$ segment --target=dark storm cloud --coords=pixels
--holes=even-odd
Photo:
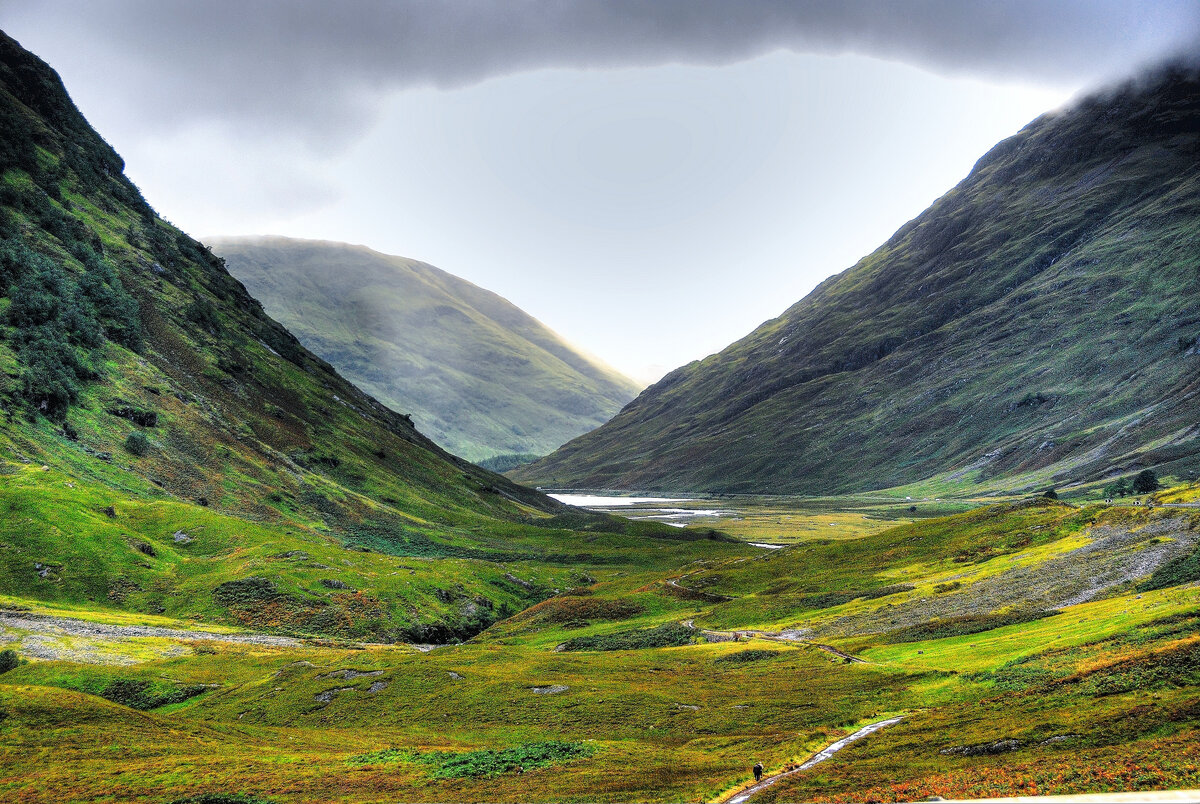
[[[367,120],[380,93],[405,88],[462,86],[492,77],[540,68],[610,68],[671,63],[728,64],[780,49],[823,54],[855,53],[908,62],[942,72],[1012,76],[1078,84],[1126,71],[1139,63],[1193,46],[1200,38],[1200,4],[1192,1],[1042,0],[985,1],[781,0],[529,0],[413,2],[358,0],[253,0],[65,2],[48,1],[17,12],[18,22],[54,25],[84,51],[102,51],[95,68],[126,89],[126,102],[164,125],[210,117],[246,125],[296,127],[310,138],[330,144],[349,136]]]

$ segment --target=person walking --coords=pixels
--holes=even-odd
[[[756,763],[753,767],[753,771],[755,782],[759,782],[762,777],[764,769],[762,763]]]

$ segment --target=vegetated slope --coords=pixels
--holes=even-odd
[[[1200,511],[1160,506],[1073,506],[1037,498],[910,524],[854,540],[814,539],[773,552],[742,547],[680,567],[607,568],[454,649],[419,653],[405,646],[196,642],[186,635],[154,639],[107,637],[83,623],[38,619],[38,612],[6,614],[0,645],[54,661],[26,661],[0,676],[5,794],[12,800],[42,800],[47,789],[70,801],[175,800],[216,792],[248,794],[281,803],[326,800],[334,788],[343,801],[722,801],[748,781],[751,761],[777,774],[865,724],[903,715],[903,720],[815,767],[790,777],[762,795],[780,801],[892,801],[1197,787],[1200,782],[1200,585]],[[135,744],[114,780],[112,745]]]
[[[315,633],[392,638],[446,639],[472,634],[503,613],[539,601],[573,564],[637,559],[637,544],[625,522],[581,513],[443,452],[402,417],[354,387],[268,316],[209,250],[159,218],[124,176],[122,159],[87,125],[51,68],[0,33],[0,339],[0,589],[7,595],[78,605],[107,606]],[[563,525],[601,531],[587,543]]]
[[[1147,466],[1182,476],[1200,465],[1200,201],[1200,80],[1194,70],[1164,69],[1154,77],[1087,98],[1066,111],[1044,115],[984,155],[966,179],[851,269],[830,279],[781,315],[718,354],[678,369],[641,394],[611,422],[510,476],[540,484],[560,486],[822,493],[897,486],[953,470],[943,480],[1017,487],[1092,479]]]
[[[474,461],[504,454],[545,455],[563,443],[604,423],[637,394],[637,384],[574,349],[551,330],[500,296],[424,263],[347,244],[274,237],[213,239],[213,249],[227,260],[228,268],[264,306],[267,312],[351,381],[394,409],[410,413],[420,430],[451,452]]]

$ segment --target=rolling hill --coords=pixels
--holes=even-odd
[[[473,635],[507,611],[522,609],[595,562],[638,561],[640,539],[625,535],[626,523],[581,513],[444,452],[401,416],[358,389],[271,319],[209,249],[163,221],[123,174],[123,161],[80,115],[53,70],[6,35],[0,37],[0,332],[0,591],[23,599],[177,616],[301,633],[388,640],[444,641]]]
[[[926,488],[971,491],[1036,488],[1121,475],[1146,467],[1188,478],[1200,467],[1200,261],[1200,81],[1195,70],[1175,67],[1082,100],[1067,110],[1045,114],[983,156],[964,180],[857,265],[827,280],[791,308],[719,353],[678,369],[645,391],[610,422],[510,476],[544,486],[741,492],[822,493],[893,487],[934,479]]]
[[[476,461],[506,454],[545,455],[563,443],[604,423],[637,394],[637,384],[576,350],[551,330],[501,297],[430,265],[346,244],[273,237],[211,239],[213,249],[267,311],[343,375],[393,409],[410,413],[420,430],[453,454]]]

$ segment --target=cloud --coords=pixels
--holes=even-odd
[[[1008,0],[809,0],[537,0],[453,1],[309,0],[207,0],[201,3],[160,0],[46,0],[0,13],[5,28],[53,30],[58,42],[71,42],[71,51],[46,55],[78,73],[101,71],[111,93],[115,81],[128,112],[151,125],[169,129],[216,117],[255,129],[288,129],[319,149],[351,142],[372,120],[381,95],[417,87],[454,88],[517,72],[548,68],[601,69],[667,64],[729,64],[777,50],[827,54],[854,53],[901,61],[937,71],[1080,85],[1114,76],[1147,61],[1192,48],[1200,39],[1200,5],[1192,0]]]

